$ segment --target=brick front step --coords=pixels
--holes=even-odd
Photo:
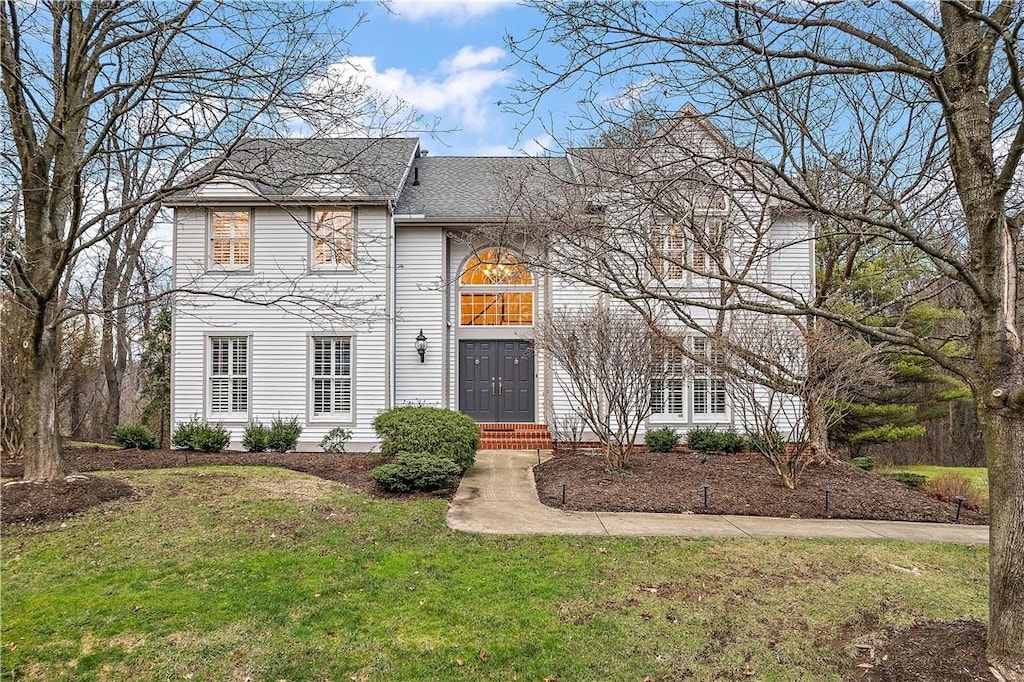
[[[549,449],[553,446],[547,426],[543,424],[521,423],[480,423],[481,435],[480,449],[498,450]]]

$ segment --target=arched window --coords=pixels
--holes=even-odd
[[[530,326],[533,322],[533,278],[528,268],[522,263],[514,252],[495,248],[483,249],[468,260],[460,280],[460,324],[464,326]]]

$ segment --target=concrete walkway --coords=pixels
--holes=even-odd
[[[591,535],[626,536],[846,538],[944,542],[967,544],[988,544],[988,526],[860,520],[798,519],[724,515],[563,511],[543,505],[538,498],[532,468],[536,463],[536,451],[479,451],[474,466],[463,478],[450,507],[447,519],[449,527],[467,532],[501,534]]]

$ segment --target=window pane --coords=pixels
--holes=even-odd
[[[664,405],[664,397],[663,393],[664,389],[664,383],[662,379],[651,379],[651,410],[652,414],[661,414],[665,412]]]
[[[226,378],[211,378],[211,412],[228,412],[230,404],[229,389],[229,384],[230,380]]]
[[[681,378],[674,378],[667,380],[667,401],[666,412],[673,414],[683,414],[684,404],[685,381]]]
[[[702,378],[695,378],[693,382],[693,408],[695,414],[708,414],[708,393],[707,380]]]
[[[248,379],[244,377],[232,379],[232,386],[233,390],[231,403],[233,412],[245,412],[248,408]]]
[[[353,242],[354,234],[353,211],[349,209],[324,209],[314,211],[313,241],[314,259],[317,264],[350,264],[352,260]]]
[[[485,249],[469,260],[460,279],[460,284],[473,286],[486,285],[533,285],[532,276],[528,268],[520,262],[516,254],[499,249]]]

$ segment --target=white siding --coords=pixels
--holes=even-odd
[[[442,270],[445,253],[445,232],[439,227],[398,227],[396,239],[396,330],[394,342],[395,373],[395,405],[414,404],[443,405],[445,339],[444,322],[445,291]],[[415,339],[421,329],[429,344],[422,364],[415,348]]]
[[[209,419],[206,403],[206,338],[211,335],[246,335],[251,336],[250,419],[267,422],[276,416],[297,416],[305,427],[300,441],[305,448],[314,447],[330,428],[341,425],[353,430],[353,443],[373,444],[376,439],[370,422],[385,407],[388,369],[387,354],[387,258],[389,217],[384,206],[358,209],[355,269],[336,273],[309,273],[309,238],[301,224],[307,212],[260,206],[253,211],[253,274],[204,273],[206,242],[206,209],[189,208],[177,210],[175,286],[189,291],[176,299],[174,315],[173,422],[187,421],[193,415]],[[309,407],[309,338],[314,335],[351,335],[354,339],[354,418],[350,423],[312,419]],[[246,424],[238,422],[226,424],[232,431],[232,445],[237,448]],[[217,292],[219,297],[198,292]]]

